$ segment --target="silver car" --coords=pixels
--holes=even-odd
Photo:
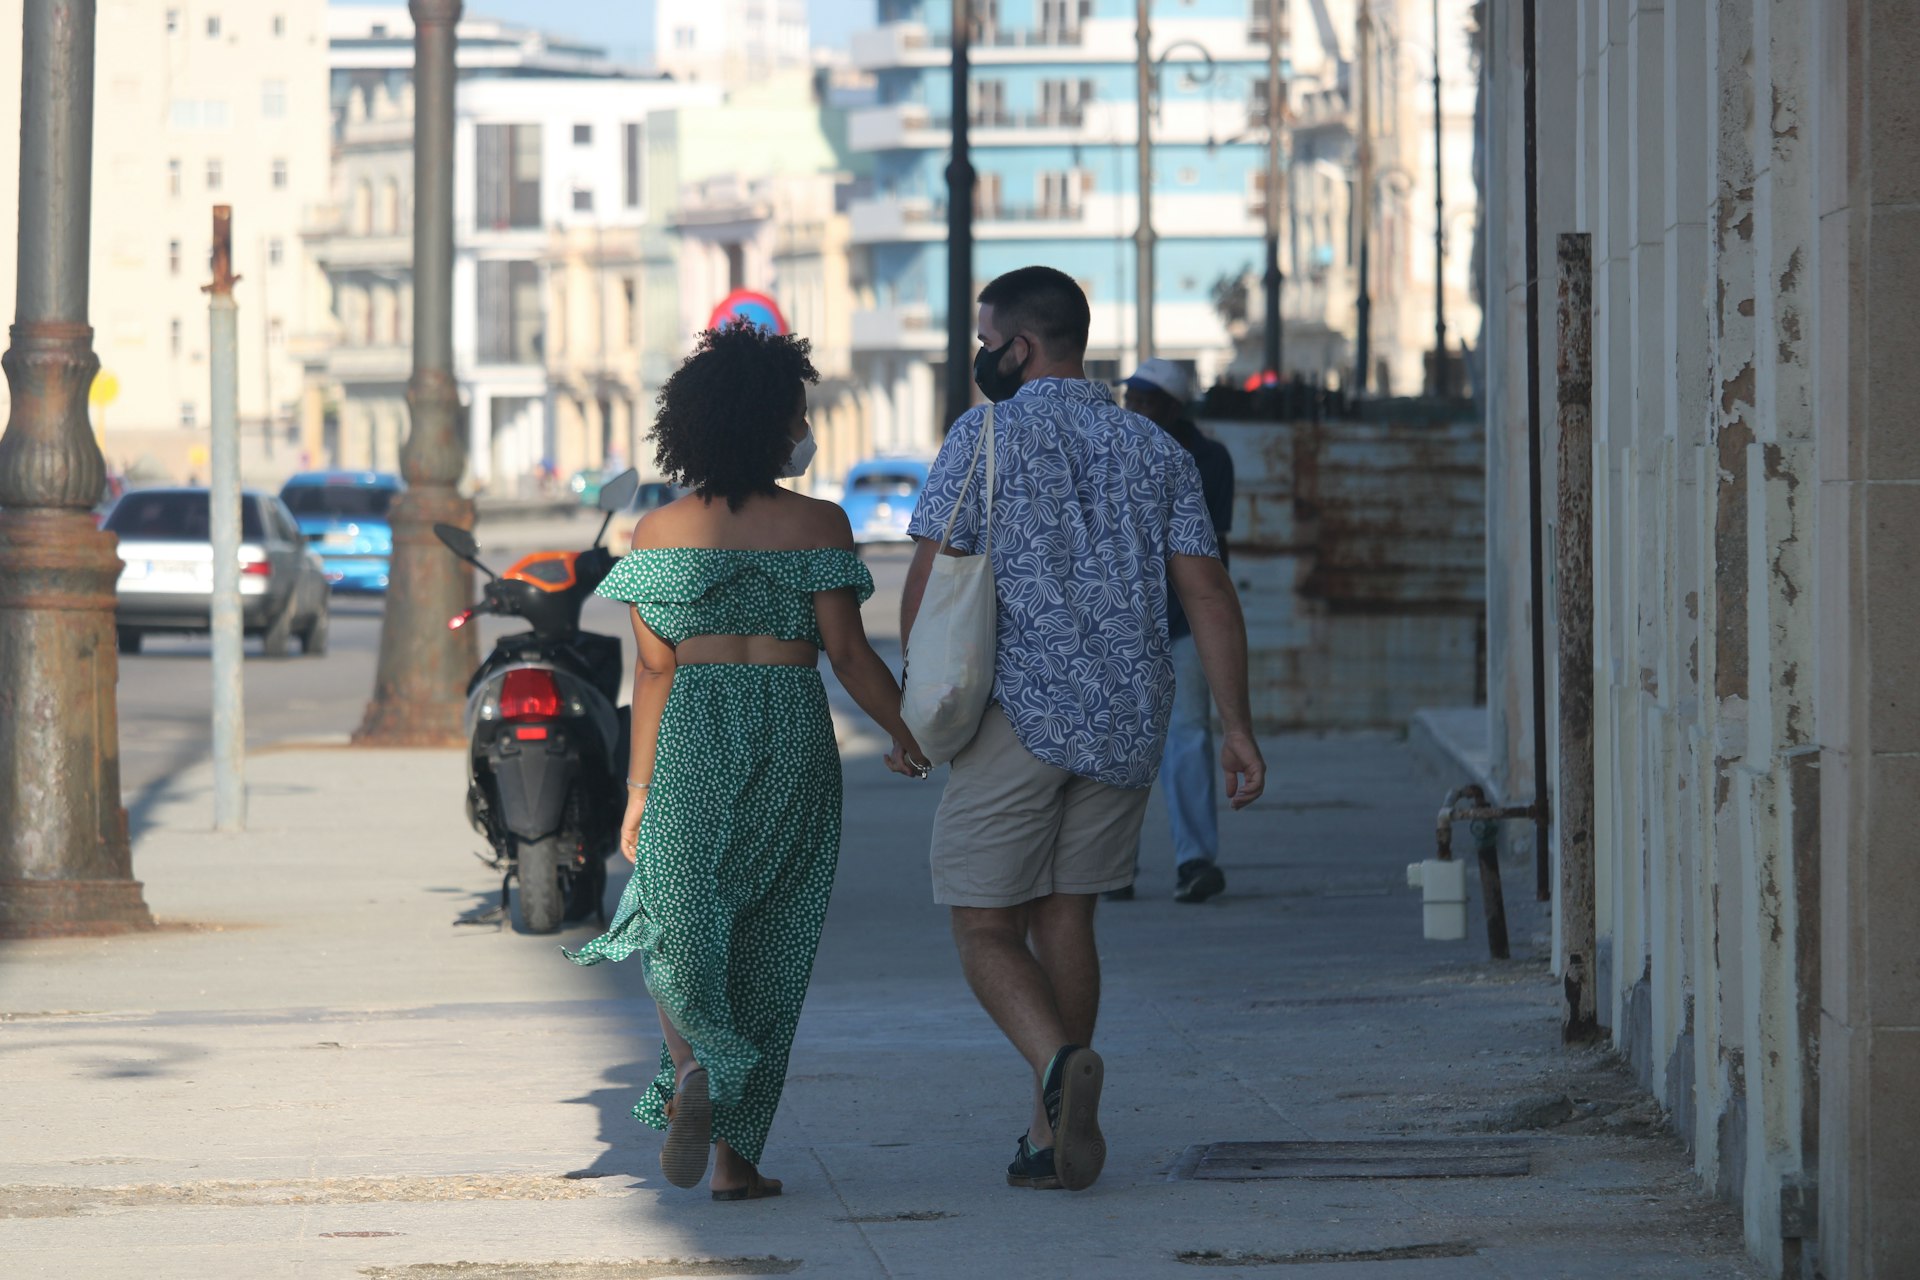
[[[119,499],[103,525],[117,535],[124,568],[118,581],[116,617],[119,650],[125,654],[139,653],[143,636],[150,632],[207,632],[210,628],[213,577],[209,491],[203,488],[132,490]],[[310,547],[279,497],[250,490],[242,496],[241,590],[243,627],[247,634],[261,636],[268,657],[286,657],[296,636],[305,655],[318,656],[326,652],[329,628],[329,592],[320,558]]]

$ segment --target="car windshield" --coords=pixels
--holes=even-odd
[[[921,482],[916,475],[903,473],[869,472],[853,478],[849,487],[850,493],[880,496],[907,497],[917,494]]]
[[[210,502],[206,491],[130,492],[117,503],[104,526],[125,540],[210,542]],[[263,535],[257,499],[247,498],[242,501],[242,538],[249,541],[259,541]]]
[[[386,519],[395,493],[388,488],[360,485],[292,485],[282,491],[281,497],[296,516]]]

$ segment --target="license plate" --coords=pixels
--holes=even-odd
[[[181,575],[199,577],[211,577],[211,565],[205,562],[187,561],[150,561],[148,565],[148,571],[151,576]]]

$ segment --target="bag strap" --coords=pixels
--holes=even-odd
[[[942,538],[942,548],[952,545],[951,536],[959,513],[969,494],[983,447],[986,455],[986,521],[983,533],[984,551],[990,556],[993,495],[995,482],[994,429],[995,405],[990,401],[986,407],[983,428],[970,462],[967,477],[957,498]]]

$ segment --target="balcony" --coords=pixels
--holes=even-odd
[[[852,346],[855,351],[936,352],[944,349],[946,341],[944,316],[936,316],[928,303],[905,303],[855,311],[852,317]]]
[[[396,233],[375,235],[332,234],[311,241],[311,252],[315,262],[325,270],[375,270],[410,273],[413,262],[413,245],[411,234]]]
[[[864,72],[903,67],[938,67],[950,64],[950,32],[917,22],[896,22],[854,33],[850,50],[854,66]],[[1084,38],[1080,26],[1022,28],[1001,28],[977,31],[969,48],[971,57],[980,62],[1046,60],[1083,48]]]
[[[396,345],[336,346],[326,355],[325,368],[330,377],[342,383],[406,383],[412,372],[412,353],[410,345]]]

